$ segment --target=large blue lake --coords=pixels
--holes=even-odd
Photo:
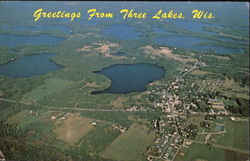
[[[104,33],[109,36],[120,39],[127,40],[139,39],[142,35],[142,33],[135,30],[135,28],[124,24],[115,24],[117,25],[112,25],[104,29]]]
[[[172,21],[172,24],[177,27],[180,28],[188,30],[195,32],[206,33],[211,34],[211,32],[206,31],[205,32],[204,27],[214,28],[217,28],[222,27],[220,25],[212,23],[205,23],[194,21],[188,21],[182,20],[180,21]]]
[[[7,45],[13,47],[19,45],[48,45],[62,43],[65,39],[57,37],[52,36],[47,34],[44,34],[36,36],[25,36],[21,35],[5,34],[0,34],[0,44]]]
[[[6,64],[0,65],[0,74],[14,78],[27,77],[45,74],[51,71],[58,70],[62,68],[62,67],[50,61],[50,58],[56,54],[50,53],[43,53],[45,54],[33,55],[21,56],[21,57],[11,62]]]
[[[132,92],[143,91],[146,89],[146,85],[153,81],[158,80],[164,77],[164,69],[159,67],[155,65],[147,64],[123,64],[119,65],[113,65],[109,67],[105,68],[101,71],[95,73],[106,75],[110,80],[111,78],[111,86],[105,89],[100,91],[96,91],[92,92],[92,94],[111,93],[122,93],[126,94]]]
[[[243,50],[238,48],[231,48],[215,46],[205,45],[194,45],[199,43],[209,41],[209,40],[194,37],[180,36],[163,36],[161,37],[157,37],[155,40],[156,43],[165,45],[175,47],[184,48],[193,50],[198,51],[204,51],[212,49],[215,53],[221,54],[228,53],[236,53],[243,52]]]
[[[0,28],[4,30],[22,31],[33,31],[31,32],[36,31],[36,32],[39,31],[47,31],[56,30],[61,31],[65,33],[70,34],[72,33],[70,28],[66,26],[60,25],[41,25],[31,26],[33,27],[29,26],[17,25],[15,26],[1,26]]]

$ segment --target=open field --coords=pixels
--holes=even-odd
[[[185,154],[188,150],[188,148],[181,148],[177,154],[176,155],[173,161],[184,161],[184,160],[186,156],[186,154]]]
[[[230,57],[228,56],[214,55],[209,56],[212,57],[223,60],[230,60]]]
[[[247,86],[243,86],[245,87],[240,86],[239,83],[236,82],[235,79],[231,78],[233,79],[226,78],[223,82],[222,86],[224,93],[225,96],[233,98],[240,98],[249,99],[249,87]]]
[[[248,121],[232,121],[228,119],[226,119],[226,124],[225,124],[227,132],[225,134],[221,135],[212,135],[209,142],[225,146],[240,149],[238,150],[243,150],[247,151],[249,147],[248,129],[249,125],[248,126]]]
[[[229,150],[223,150],[225,149],[216,148],[208,145],[202,144],[198,144],[194,143],[188,148],[181,148],[181,149],[176,156],[174,160],[175,161],[240,161],[247,160],[248,156],[246,154],[242,154],[242,153]]]
[[[242,87],[233,79],[226,78],[223,83],[222,86],[222,87],[227,88],[231,88],[232,89],[233,88],[237,90],[244,91],[249,91],[249,88],[247,87]]]
[[[52,117],[50,116],[56,116],[62,113],[63,112],[57,111],[52,111],[40,110],[36,111],[28,110],[23,110],[10,117],[6,120],[6,122],[12,124],[16,124],[20,127],[25,127],[34,122],[40,121],[43,122],[48,123],[46,122],[51,122],[50,118]]]
[[[22,130],[20,131],[22,135],[29,136],[29,140],[40,144],[47,144],[51,143],[55,140],[52,132],[53,128],[53,120],[51,120],[52,115],[53,116],[58,116],[62,114],[64,112],[58,111],[38,110],[23,110],[10,117],[6,120],[6,123],[8,123],[12,125],[18,125],[16,126]],[[53,144],[55,145],[58,143],[56,142]]]
[[[151,133],[147,133],[148,129],[144,127],[137,124],[133,124],[128,130],[128,131],[122,134],[105,149],[99,155],[105,158],[110,158],[116,160],[121,160],[132,161],[130,160],[137,161],[142,160],[143,156],[143,153],[147,152],[146,151],[146,147],[153,143],[154,139],[154,134],[150,132]]]
[[[190,117],[188,121],[187,120],[187,124],[194,124],[198,126],[200,126],[200,124],[203,120],[204,122],[204,117],[202,116],[196,116],[194,117]]]
[[[77,49],[78,52],[86,52],[91,53],[87,55],[96,55],[101,54],[102,56],[109,57],[115,59],[122,59],[127,57],[125,56],[116,56],[111,54],[111,48],[115,48],[120,46],[119,45],[118,43],[102,42],[97,42],[93,43],[91,45],[87,45]]]
[[[94,120],[94,119],[84,117],[77,113],[69,113],[65,114],[64,112],[56,111],[35,111],[23,110],[14,115],[9,118],[8,118],[6,122],[12,124],[17,124],[19,128],[20,127],[24,129],[27,133],[32,134],[35,139],[36,135],[41,135],[38,133],[42,133],[45,135],[52,137],[52,136],[69,144],[72,145],[79,141],[80,138],[82,137],[92,129],[95,127],[91,124]],[[54,136],[51,134],[55,134]]]
[[[208,146],[209,145],[199,144],[193,143],[188,149],[186,153],[185,154],[184,161],[198,161],[200,158],[200,160],[211,161],[224,161],[224,154],[223,156],[224,151],[221,149]]]
[[[18,113],[10,117],[6,120],[6,122],[12,124],[16,124],[20,122],[26,118],[27,118],[29,114],[29,110],[24,110],[22,111],[21,111]]]
[[[67,87],[68,86],[72,85],[74,83],[73,81],[65,80],[54,78],[48,78],[50,79],[46,79],[44,84],[34,89],[30,92],[26,94],[23,96],[23,100],[25,100],[27,99],[33,102],[36,102],[41,99],[53,93],[63,89]]]
[[[240,152],[231,151],[229,150],[225,150],[224,153],[225,157],[225,161],[242,161],[247,160],[249,159],[249,155],[240,153]]]
[[[91,124],[94,120],[92,119],[80,116],[80,114],[67,113],[65,116],[62,117],[65,119],[60,118],[55,121],[54,126],[55,124],[54,133],[56,134],[56,138],[57,138],[66,142],[72,145],[76,143],[82,137],[92,129],[95,127]]]
[[[197,69],[198,70],[194,70],[190,73],[196,75],[201,75],[202,76],[209,73],[210,72],[204,71]]]
[[[82,153],[86,153],[97,154],[101,151],[107,147],[119,136],[121,132],[118,130],[113,128],[112,126],[113,125],[108,122],[96,121],[97,124],[94,129],[87,133],[85,136],[81,138],[80,143],[80,152]]]

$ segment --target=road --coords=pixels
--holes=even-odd
[[[174,138],[174,136],[172,136],[168,142],[167,145],[166,143],[163,149],[161,155],[160,153],[160,158],[164,158],[163,157],[167,150],[168,147],[169,149],[169,146],[172,142]],[[165,140],[166,140],[166,139],[165,138]]]
[[[210,92],[210,93],[214,93],[213,92],[220,82],[220,79],[218,79],[218,80],[211,91]]]
[[[201,63],[203,62],[196,61],[198,62],[194,62],[196,63],[188,70],[180,76],[177,77],[176,82],[180,81],[180,80],[190,72],[194,70],[200,68],[196,66],[199,64],[202,66],[203,66],[205,65]]]
[[[18,104],[22,104],[30,106],[35,106],[48,109],[59,110],[66,110],[85,111],[110,112],[131,112],[129,113],[136,112],[146,112],[144,111],[128,111],[125,109],[114,109],[108,108],[110,109],[102,108],[84,108],[86,107],[80,108],[71,107],[55,106],[48,106],[35,103],[35,104],[30,103],[22,101],[18,101],[4,98],[0,98],[0,101],[13,103]],[[191,112],[190,115],[195,116],[213,115],[218,115],[217,113],[213,113],[213,114],[205,112],[201,113],[202,112]],[[185,116],[188,114],[182,113],[166,113],[166,117],[167,115],[176,116],[186,115]],[[238,114],[227,114],[226,116],[240,117],[240,115]],[[154,111],[145,111],[148,112],[156,112]]]
[[[97,108],[77,108],[71,107],[55,106],[48,106],[44,105],[36,104],[27,103],[23,101],[9,100],[11,99],[0,98],[0,101],[8,102],[13,103],[17,103],[15,104],[20,103],[25,105],[34,106],[38,106],[44,108],[56,110],[69,110],[84,111],[95,111],[106,112],[110,112],[114,111],[112,112],[118,111],[129,112],[129,111],[121,109],[117,110],[118,109],[103,109],[99,108],[101,109]]]

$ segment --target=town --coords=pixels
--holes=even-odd
[[[231,114],[225,107],[224,102],[214,97],[209,97],[212,95],[206,95],[206,93],[210,93],[216,94],[216,89],[221,83],[219,78],[215,83],[211,83],[211,77],[209,77],[198,84],[186,78],[189,73],[198,68],[206,66],[205,62],[199,61],[189,68],[185,68],[183,72],[173,81],[170,83],[166,83],[158,81],[149,84],[149,90],[146,92],[145,97],[141,103],[126,110],[129,111],[159,111],[167,114],[163,116],[152,120],[152,127],[157,135],[154,145],[150,147],[147,152],[148,154],[147,160],[152,161],[155,159],[159,159],[167,161],[172,161],[182,147],[187,148],[194,142],[203,144],[207,144],[212,134],[222,134],[226,133],[225,127],[224,123],[218,123],[215,119],[222,119],[222,116],[230,116]],[[189,120],[197,117],[202,119],[198,125]],[[205,139],[201,141],[196,139],[196,135],[205,136]],[[231,117],[231,121],[236,118]]]

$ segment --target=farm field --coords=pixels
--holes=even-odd
[[[54,78],[49,78],[44,81],[44,84],[34,89],[30,92],[24,95],[23,98],[24,102],[27,98],[27,101],[36,102],[41,99],[49,95],[59,91],[73,84],[75,82],[71,81],[65,80]]]
[[[95,127],[91,124],[94,120],[90,118],[82,117],[81,118],[80,114],[75,113],[68,113],[63,116],[59,118],[56,118],[56,120],[54,124],[55,128],[54,129],[54,133],[56,134],[56,138],[64,141],[72,145],[78,142],[81,137],[82,137],[92,129]]]
[[[224,150],[219,148],[216,148],[208,145],[202,144],[198,144],[194,143],[188,148],[182,148],[178,153],[174,161],[204,161],[202,160],[211,161],[240,161],[245,160],[249,157],[245,154],[241,154],[243,153],[228,150]],[[206,153],[203,152],[206,151]]]
[[[207,145],[193,144],[192,144],[189,149],[189,150],[186,154],[186,155],[184,159],[186,161],[194,161],[200,159],[200,160],[217,161],[221,161],[225,160],[223,155],[224,151],[218,148],[214,148]],[[206,153],[203,152],[205,151]]]
[[[131,161],[136,160],[138,161],[144,159],[143,155],[146,151],[146,147],[150,145],[154,140],[154,134],[150,132],[148,134],[148,129],[140,125],[136,124],[132,124],[126,132],[122,134],[115,140],[105,149],[99,155],[105,158],[109,158],[117,160],[122,160]]]
[[[59,111],[55,111],[39,110],[35,111],[29,110],[23,110],[10,117],[6,120],[6,122],[11,124],[15,124],[21,128],[25,127],[32,123],[37,121],[38,122],[50,122],[52,116],[55,116],[60,114],[63,113]]]

